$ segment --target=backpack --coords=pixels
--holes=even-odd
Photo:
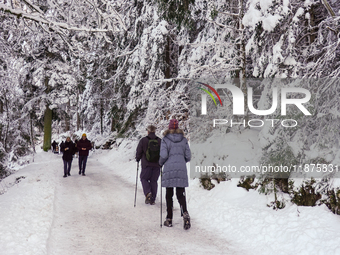
[[[159,161],[160,153],[160,144],[157,138],[155,139],[150,139],[148,136],[149,141],[148,142],[148,146],[146,152],[146,157],[147,161],[152,162],[157,162]]]

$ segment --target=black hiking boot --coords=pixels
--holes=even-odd
[[[151,197],[152,195],[150,191],[146,196],[145,200],[145,204],[150,204],[151,202]]]
[[[189,212],[184,212],[186,213],[183,213],[184,226],[183,226],[185,230],[186,230],[190,229],[191,226],[190,221],[190,217],[188,213]]]
[[[82,173],[82,176],[86,176],[85,173]]]
[[[66,175],[63,176],[64,178],[68,176]]]
[[[81,175],[81,171],[79,171],[79,175]]]
[[[71,176],[70,172],[69,171],[68,176]]]
[[[164,222],[164,226],[171,227],[172,227],[172,219],[167,218]]]

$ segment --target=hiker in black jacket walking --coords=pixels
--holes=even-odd
[[[85,172],[87,160],[89,154],[89,150],[93,149],[92,148],[91,142],[88,140],[86,135],[85,132],[82,136],[82,138],[78,141],[77,145],[77,149],[79,153],[79,158],[78,162],[79,168],[79,175],[82,174],[82,176],[85,176]]]
[[[142,138],[139,143],[137,147],[136,154],[136,160],[137,162],[141,161],[142,170],[140,176],[143,189],[145,197],[145,203],[148,204],[154,205],[157,193],[157,189],[158,185],[157,183],[160,173],[160,166],[158,162],[159,156],[159,152],[161,143],[161,139],[155,135],[156,127],[152,125],[149,125],[146,130],[147,130],[148,134],[147,136]],[[156,149],[152,152],[148,154],[148,148],[152,150],[150,146]],[[151,158],[149,157],[151,153]]]
[[[64,177],[70,176],[71,166],[73,158],[74,152],[74,144],[71,140],[70,137],[66,137],[66,142],[62,144],[61,149],[61,151],[63,154],[62,158],[64,163]]]

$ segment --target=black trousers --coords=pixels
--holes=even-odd
[[[173,200],[174,188],[170,187],[172,188],[166,188],[166,195],[167,213],[167,218],[172,219],[173,217]],[[176,187],[176,193],[177,199],[181,207],[181,215],[182,217],[183,213],[187,212],[187,207],[185,193],[185,188],[183,187]]]
[[[70,174],[71,167],[72,161],[73,160],[67,160],[69,161],[63,160],[64,164],[64,174],[65,176],[69,174]]]
[[[152,195],[151,199],[151,202],[154,202],[156,198],[157,194],[157,183],[160,173],[160,168],[158,167],[147,167],[143,169],[142,170],[140,176],[143,189],[145,197],[148,193],[152,192],[151,193]]]

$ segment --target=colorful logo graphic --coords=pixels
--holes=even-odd
[[[221,105],[222,107],[223,105],[221,99],[219,95],[216,90],[212,87],[210,85],[199,82],[198,83],[200,84],[207,87],[208,88],[212,90],[219,100],[219,101]],[[217,106],[216,100],[215,99],[211,92],[210,92],[206,89],[199,87],[197,88],[200,89],[206,92],[213,100],[216,106]]]
[[[205,86],[214,92],[218,98],[220,102],[221,106],[223,106],[220,97],[215,89],[227,89],[231,93],[233,98],[232,102],[233,106],[233,115],[245,115],[245,102],[247,102],[248,110],[255,115],[264,116],[272,114],[275,112],[279,104],[279,96],[281,93],[281,115],[283,116],[287,115],[287,105],[295,105],[303,114],[307,116],[311,114],[306,108],[303,104],[308,102],[311,97],[311,93],[307,89],[294,87],[292,88],[281,88],[280,92],[277,87],[272,88],[272,104],[270,109],[264,110],[255,109],[253,102],[253,88],[248,86],[246,94],[238,87],[228,84],[215,84],[214,88],[210,85],[199,82],[198,83]],[[201,115],[207,115],[207,95],[202,93],[202,106]],[[305,96],[302,98],[291,98],[290,93],[299,93]],[[205,89],[198,87],[207,93],[213,100],[217,107],[217,103],[212,93]]]

